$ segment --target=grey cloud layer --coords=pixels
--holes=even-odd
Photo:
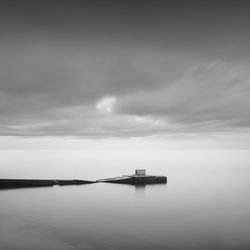
[[[235,65],[228,65],[224,63],[214,63],[216,64],[200,66],[195,70],[191,72],[181,79],[162,89],[150,92],[146,91],[142,93],[127,97],[120,101],[119,110],[121,112],[140,115],[151,115],[158,116],[169,122],[174,122],[184,124],[200,124],[200,126],[213,125],[216,131],[218,126],[227,127],[250,127],[250,110],[249,112],[250,101],[249,97],[250,93],[250,85],[249,66],[243,65],[239,66]]]
[[[1,134],[16,135],[50,135],[54,134],[67,135],[104,135],[143,134],[144,128],[137,124],[133,125],[124,117],[112,115],[101,119],[102,115],[95,110],[95,103],[104,96],[111,96],[120,97],[145,90],[152,91],[169,84],[189,69],[191,57],[183,57],[177,54],[169,53],[163,55],[157,50],[120,47],[114,48],[93,47],[88,44],[68,46],[45,45],[40,43],[34,44],[28,42],[17,51],[10,47],[8,51],[1,50],[0,73],[0,108]],[[149,128],[149,133],[153,130],[157,131],[157,128]]]
[[[250,88],[248,68],[246,63],[208,62],[195,57],[171,51],[160,51],[156,49],[148,48],[143,49],[122,47],[112,48],[108,46],[104,49],[85,45],[69,47],[35,44],[32,48],[28,46],[20,51],[11,52],[1,51],[0,74],[0,135],[44,136],[49,135],[68,136],[80,136],[123,137],[166,134],[174,132],[229,131],[240,128],[246,128],[250,127],[249,112],[249,98]],[[113,96],[117,98],[113,114],[104,114],[95,108],[96,102],[106,96]]]
[[[0,135],[33,136],[57,135],[110,137],[119,136],[125,137],[187,132],[192,133],[204,131],[231,131],[235,130],[248,131],[250,124],[249,104],[250,82],[249,46],[250,42],[249,27],[250,19],[248,2],[244,1],[206,1],[145,1],[95,1],[27,1],[12,3],[3,0],[0,4],[0,29],[2,33],[0,44]],[[108,114],[96,109],[96,103],[107,96],[112,96],[116,98],[114,113]]]

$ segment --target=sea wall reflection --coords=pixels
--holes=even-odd
[[[151,189],[158,188],[162,189],[163,188],[167,188],[167,183],[161,183],[159,184],[146,184],[134,185],[135,191],[135,198],[137,199],[141,199],[145,198],[147,191]]]

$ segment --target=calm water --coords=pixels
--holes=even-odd
[[[0,249],[6,250],[10,249],[15,250],[58,249],[62,250],[81,249],[190,249],[196,250],[217,249],[250,249],[250,202],[249,198],[250,184],[250,155],[248,151],[158,151],[137,152],[129,151],[125,152],[77,151],[13,151],[1,150],[0,155],[0,178],[79,178],[92,180],[131,173],[137,168],[146,168],[149,174],[161,174],[169,176],[167,185],[154,185],[137,188],[127,185],[102,183],[78,186],[35,188],[4,190],[0,191]]]

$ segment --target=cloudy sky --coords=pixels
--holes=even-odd
[[[211,145],[218,144],[231,147],[250,147],[250,7],[249,1],[71,1],[31,1],[0,1],[0,28],[1,32],[0,49],[0,147],[12,145],[23,145],[20,139],[31,145],[48,137],[60,146],[62,140],[72,140],[84,143],[113,140],[122,142],[132,140],[143,144],[143,139],[165,142],[186,142],[203,141]]]

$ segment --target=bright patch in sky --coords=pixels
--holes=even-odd
[[[164,123],[159,120],[155,120],[151,118],[147,117],[138,116],[134,116],[134,120],[139,123],[141,123],[153,125],[164,125]]]
[[[117,101],[116,98],[111,96],[112,97],[105,97],[101,99],[101,100],[96,103],[96,108],[100,111],[104,113],[113,113],[114,109],[114,105]]]

